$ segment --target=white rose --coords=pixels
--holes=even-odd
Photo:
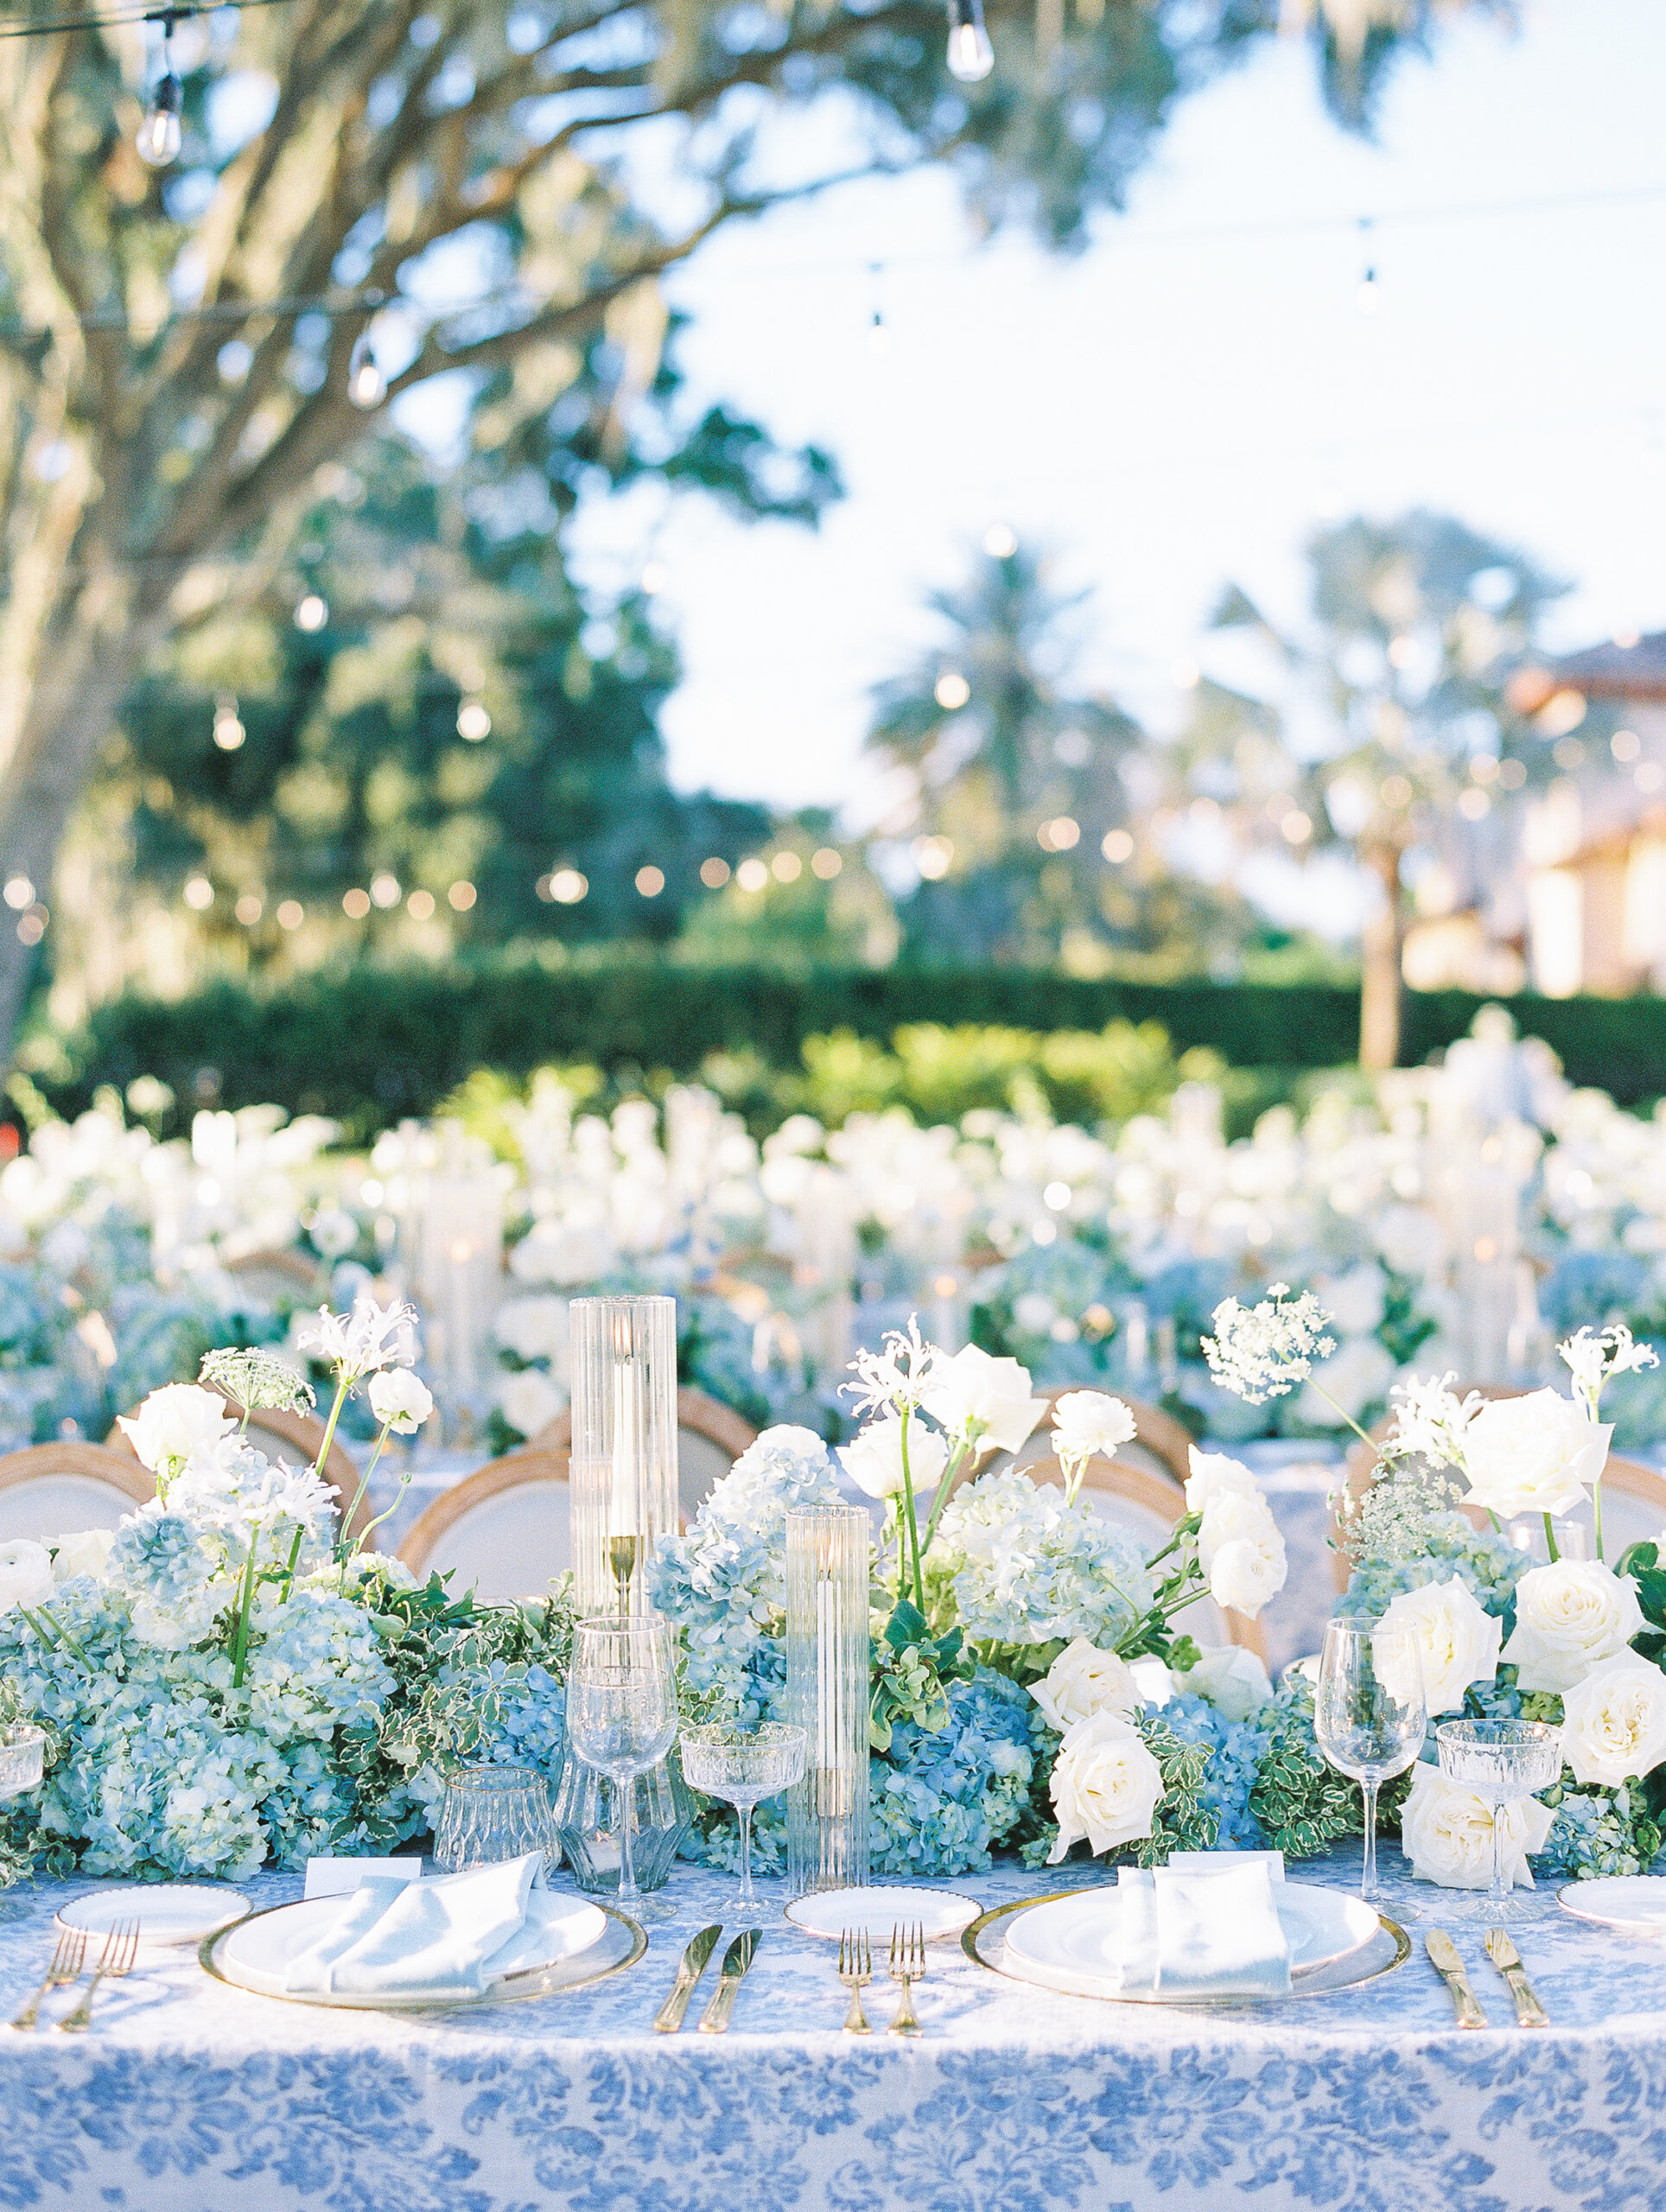
[[[60,1583],[80,1575],[101,1580],[115,1537],[114,1529],[96,1529],[56,1537],[52,1545],[54,1578]]]
[[[158,1475],[169,1474],[200,1452],[208,1450],[237,1427],[219,1395],[194,1384],[168,1384],[149,1394],[134,1417],[120,1416],[118,1422],[142,1464]]]
[[[1163,1781],[1156,1759],[1131,1722],[1115,1713],[1104,1711],[1077,1722],[1065,1734],[1051,1777],[1051,1794],[1060,1828],[1047,1863],[1059,1864],[1074,1842],[1085,1837],[1094,1855],[1149,1836]]]
[[[1288,1567],[1284,1541],[1262,1495],[1255,1490],[1218,1489],[1204,1502],[1199,1539],[1199,1556],[1216,1603],[1252,1619],[1284,1584]]]
[[[1379,1681],[1395,1695],[1408,1701],[1415,1693],[1416,1668],[1410,1662],[1412,1650],[1421,1666],[1422,1692],[1429,1715],[1460,1708],[1469,1683],[1492,1681],[1498,1663],[1502,1623],[1482,1607],[1467,1586],[1455,1577],[1396,1595],[1386,1610],[1373,1635],[1374,1663]]]
[[[1597,1663],[1624,1650],[1644,1624],[1634,1583],[1599,1562],[1567,1559],[1528,1571],[1516,1586],[1516,1626],[1500,1656],[1518,1668],[1518,1687],[1524,1691],[1567,1692]]]
[[[1627,1650],[1599,1662],[1576,1687],[1564,1694],[1563,1756],[1578,1782],[1611,1787],[1648,1775],[1666,1756],[1666,1675],[1639,1655]]]
[[[1401,1813],[1401,1847],[1417,1876],[1449,1889],[1485,1889],[1492,1880],[1495,1820],[1503,1835],[1503,1869],[1512,1885],[1535,1885],[1527,1854],[1543,1849],[1555,1818],[1553,1809],[1531,1798],[1516,1800],[1495,1810],[1476,1794],[1448,1781],[1435,1765],[1420,1762],[1413,1770],[1412,1785]]]
[[[503,1302],[494,1317],[493,1330],[497,1341],[525,1363],[544,1357],[558,1367],[565,1361],[569,1346],[569,1302],[563,1298],[546,1295],[514,1298]]]
[[[1258,1486],[1248,1466],[1225,1454],[1205,1452],[1193,1446],[1190,1454],[1191,1474],[1184,1487],[1188,1511],[1201,1512],[1213,1497],[1224,1491],[1259,1495]]]
[[[921,1403],[951,1436],[967,1439],[982,1447],[1015,1451],[1026,1441],[1046,1411],[1046,1402],[1033,1396],[1030,1374],[1015,1359],[994,1357],[978,1347],[970,1345],[935,1366]]]
[[[396,1369],[379,1371],[372,1376],[368,1387],[369,1403],[375,1420],[401,1435],[413,1435],[434,1412],[434,1401],[429,1391],[416,1375],[408,1370]]]
[[[1274,1693],[1269,1673],[1257,1654],[1240,1647],[1228,1646],[1205,1652],[1197,1666],[1174,1676],[1176,1687],[1183,1693],[1204,1696],[1230,1719],[1242,1722],[1272,1700]]]
[[[1136,1421],[1125,1402],[1108,1394],[1086,1390],[1066,1393],[1055,1402],[1052,1438],[1054,1453],[1061,1459],[1078,1460],[1094,1456],[1110,1458],[1136,1435]]]
[[[1098,1649],[1079,1636],[1056,1658],[1044,1680],[1030,1687],[1030,1694],[1052,1726],[1064,1735],[1074,1724],[1103,1712],[1131,1718],[1142,1703],[1141,1692],[1128,1663],[1115,1653]]]
[[[566,1396],[540,1370],[531,1368],[503,1376],[497,1392],[497,1405],[506,1425],[525,1437],[533,1437],[566,1408]]]
[[[0,1614],[16,1607],[35,1605],[51,1595],[54,1586],[51,1560],[47,1548],[33,1541],[21,1538],[0,1541]]]
[[[1608,1453],[1612,1426],[1593,1424],[1580,1407],[1548,1388],[1484,1405],[1467,1426],[1463,1470],[1471,1484],[1466,1502],[1479,1504],[1504,1520],[1523,1514],[1565,1515],[1588,1499],[1592,1486],[1599,1480]]]
[[[841,1447],[839,1456],[850,1479],[870,1497],[883,1498],[901,1494],[904,1487],[901,1419],[887,1418],[873,1422],[848,1446]],[[907,1443],[908,1471],[916,1494],[934,1489],[948,1463],[949,1449],[945,1438],[917,1420],[910,1418]]]

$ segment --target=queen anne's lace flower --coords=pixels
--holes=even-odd
[[[1329,1357],[1336,1350],[1334,1339],[1323,1332],[1328,1317],[1311,1291],[1293,1294],[1286,1284],[1271,1284],[1268,1297],[1249,1309],[1230,1296],[1217,1306],[1213,1314],[1214,1335],[1201,1340],[1208,1367],[1218,1384],[1254,1405],[1285,1394],[1308,1377],[1315,1361]]]

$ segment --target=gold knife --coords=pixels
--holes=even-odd
[[[1501,1928],[1489,1929],[1485,1942],[1488,1955],[1508,1985],[1514,2002],[1519,2026],[1541,2027],[1549,2025],[1548,2017],[1526,1975],[1517,1949],[1509,1934]]]
[[[1464,2029],[1479,2029],[1488,2025],[1486,2017],[1472,1992],[1463,1962],[1450,1936],[1444,1930],[1431,1928],[1425,1935],[1425,1945],[1429,1959],[1449,1988],[1455,2008],[1458,2025]]]
[[[656,2032],[672,2033],[680,2030],[692,1993],[722,1934],[721,1923],[714,1923],[700,1930],[684,1949],[672,1988],[652,2024]]]
[[[740,1982],[748,1970],[762,1931],[754,1928],[737,1936],[728,1948],[722,1964],[720,1981],[698,2025],[698,2032],[717,2034],[728,2029]]]

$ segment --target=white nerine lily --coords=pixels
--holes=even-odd
[[[357,1301],[350,1315],[337,1315],[321,1306],[317,1321],[308,1327],[298,1338],[300,1348],[323,1359],[349,1385],[373,1371],[391,1367],[407,1356],[418,1323],[416,1312],[407,1302],[396,1300],[384,1306],[367,1298]]]

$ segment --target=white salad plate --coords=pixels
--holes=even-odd
[[[846,1930],[866,1933],[871,1940],[888,1940],[893,1927],[921,1925],[927,1941],[958,1935],[978,1916],[981,1908],[974,1899],[957,1892],[903,1885],[868,1885],[811,1893],[786,1905],[784,1916],[806,1934],[837,1941]]]
[[[205,1968],[217,1979],[252,1993],[291,2002],[333,2008],[400,2011],[487,2004],[518,1997],[537,1996],[588,1982],[633,1962],[646,1948],[646,1939],[636,1923],[611,1910],[551,1892],[534,1891],[529,1903],[534,1923],[515,1943],[513,1970],[492,1976],[482,1991],[422,1986],[372,1993],[289,1991],[284,1985],[290,1960],[318,1940],[352,1901],[350,1894],[304,1900],[253,1914],[202,1942],[199,1955]]]
[[[249,1914],[250,1900],[242,1894],[223,1887],[185,1885],[137,1885],[92,1892],[60,1909],[55,1916],[57,1926],[94,1937],[103,1937],[116,1925],[137,1920],[140,1942],[162,1946],[197,1945],[207,1936]]]
[[[1021,1979],[1071,1993],[1107,1997],[1135,1996],[1122,1989],[1119,1963],[1128,1893],[1114,1885],[1035,1904],[1013,1919],[1005,1929],[1004,1969]],[[1354,1895],[1315,1885],[1281,1882],[1272,1885],[1273,1898],[1289,1949],[1293,1985],[1300,1983],[1359,1951],[1380,1932],[1378,1913]]]
[[[1580,1919],[1633,1932],[1666,1936],[1666,1878],[1637,1875],[1607,1877],[1567,1884],[1558,1891],[1558,1900],[1565,1910]]]

